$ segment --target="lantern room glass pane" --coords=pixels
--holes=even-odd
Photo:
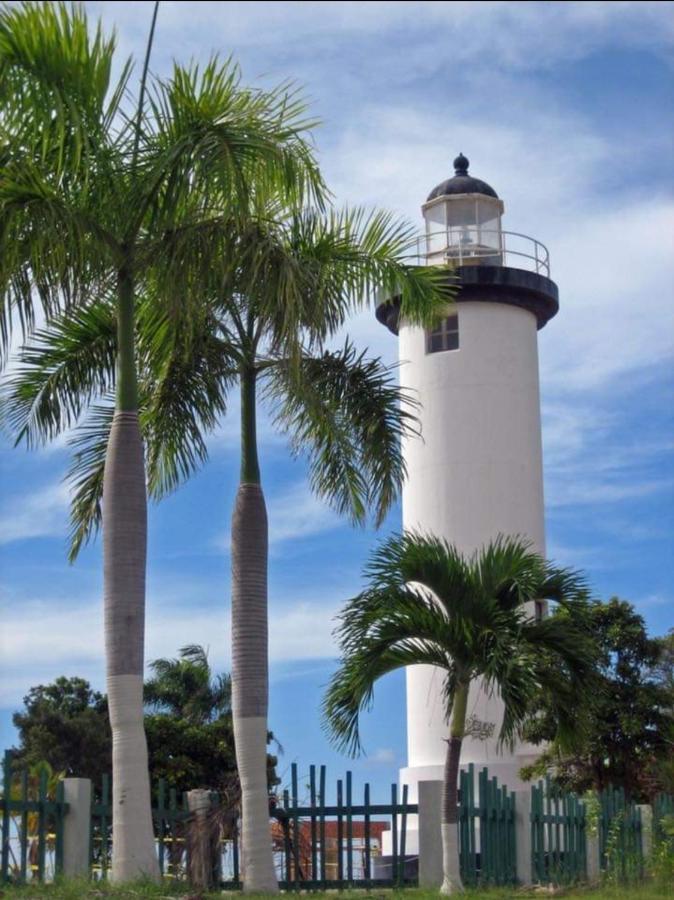
[[[447,226],[453,229],[460,229],[466,226],[473,227],[477,224],[476,217],[476,200],[474,199],[454,199],[446,201],[447,211]]]
[[[437,253],[444,250],[447,244],[445,215],[446,209],[444,203],[438,203],[426,211],[427,253]]]
[[[500,211],[496,205],[487,201],[478,201],[477,214],[477,223],[479,227],[479,244],[485,247],[500,250],[501,248],[501,232]]]

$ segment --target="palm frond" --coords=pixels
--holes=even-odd
[[[195,64],[187,67],[175,66],[170,80],[156,81],[150,96],[150,121],[154,130],[148,139],[153,151],[147,160],[149,167],[146,182],[156,221],[163,221],[191,193],[212,198],[227,207],[233,205],[245,211],[253,190],[283,196],[292,204],[308,198],[322,199],[326,192],[307,136],[317,122],[306,117],[306,105],[298,91],[286,84],[269,91],[242,88],[239,68],[229,59],[223,61],[214,56],[203,69]]]
[[[53,321],[49,329],[36,332],[31,343],[24,347],[18,356],[19,369],[8,381],[3,405],[6,419],[17,443],[24,441],[30,446],[48,441],[74,425],[91,402],[109,392],[114,385],[116,344],[117,340],[114,308],[111,302],[103,302],[84,308],[77,308]]]
[[[0,11],[0,104],[3,110],[2,133],[31,156],[44,162],[57,177],[77,172],[88,178],[111,124],[120,108],[130,71],[130,62],[123,63],[117,84],[112,84],[111,78],[116,41],[114,35],[106,38],[99,23],[92,31],[83,7],[61,3],[25,3],[4,5]]]
[[[157,499],[172,491],[207,460],[206,433],[212,430],[226,409],[227,393],[237,375],[237,360],[231,345],[217,333],[217,324],[209,313],[203,310],[200,324],[173,322],[150,299],[139,312],[141,368],[141,427],[146,447],[148,488],[150,495]]]
[[[0,336],[2,348],[7,348],[13,322],[12,313],[16,311],[24,338],[33,329],[37,304],[47,320],[75,305],[82,304],[106,293],[110,274],[110,254],[114,251],[109,236],[79,203],[47,180],[40,170],[25,161],[4,166],[0,172]]]
[[[416,432],[417,421],[414,415],[416,404],[396,385],[395,367],[387,366],[378,358],[369,359],[347,341],[342,350],[302,358],[298,373],[288,361],[280,362],[270,370],[269,395],[277,410],[275,421],[290,437],[294,453],[308,453],[313,490],[354,522],[363,523],[369,508],[373,510],[375,520],[379,525],[398,496],[406,472],[401,450],[401,438]]]
[[[371,707],[375,684],[382,677],[409,665],[420,664],[439,666],[446,670],[453,665],[433,645],[418,641],[410,642],[402,640],[390,647],[386,648],[364,646],[343,659],[338,669],[330,680],[322,705],[323,727],[332,743],[341,751],[353,756],[362,751],[359,729],[359,714]]]
[[[114,406],[112,402],[107,405],[97,405],[92,407],[86,420],[76,431],[69,443],[74,450],[72,462],[66,477],[72,486],[68,559],[73,562],[81,549],[85,545],[93,538],[100,528],[102,519],[102,509],[103,481],[106,453],[114,412]]]

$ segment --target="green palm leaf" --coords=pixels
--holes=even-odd
[[[596,652],[586,625],[586,588],[579,574],[551,567],[522,540],[500,537],[467,559],[444,540],[432,536],[412,533],[394,536],[378,547],[366,567],[367,589],[346,604],[336,632],[342,655],[340,665],[330,682],[323,705],[325,726],[338,747],[353,753],[360,751],[359,714],[370,703],[375,681],[401,665],[432,664],[444,671],[447,720],[459,685],[481,678],[486,691],[499,693],[504,705],[499,741],[511,744],[520,734],[539,689],[554,690],[560,733],[566,732],[573,720],[579,688],[591,681]],[[569,615],[535,622],[530,608],[534,601],[546,598],[552,585],[558,589],[557,599],[564,603]]]
[[[347,340],[342,350],[302,358],[298,369],[286,362],[280,362],[270,369],[269,396],[277,410],[275,423],[290,436],[294,453],[308,453],[312,488],[342,513],[348,515],[354,522],[363,523],[368,508],[374,509],[376,522],[380,524],[396,498],[405,473],[400,443],[403,436],[416,432],[415,403],[400,391],[395,381],[395,367],[384,365],[380,359],[369,359]]]

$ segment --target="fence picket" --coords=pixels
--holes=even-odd
[[[319,791],[320,795],[319,824],[320,850],[320,878],[323,889],[326,887],[326,857],[327,853],[326,840],[325,817],[325,802],[326,780],[326,766],[321,764],[320,771]]]
[[[316,801],[316,790],[315,765],[311,765],[309,770],[310,780],[310,805],[312,810],[311,814],[310,823],[311,855],[311,881],[318,882],[317,863],[317,840]]]
[[[368,782],[364,786],[364,864],[365,871],[364,872],[366,885],[369,889],[371,877],[371,855],[370,814],[369,810],[370,802],[370,786]]]
[[[22,882],[26,882],[27,874],[28,838],[28,810],[27,806],[28,802],[28,773],[25,769],[21,774],[21,781],[20,796],[25,808],[21,811],[20,840],[20,878]]]
[[[392,847],[391,862],[391,874],[393,883],[396,884],[398,875],[398,818],[396,814],[397,806],[397,785],[392,783],[391,790],[391,807],[392,811],[391,824],[391,843]]]

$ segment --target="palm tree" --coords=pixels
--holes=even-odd
[[[231,714],[231,678],[226,674],[213,675],[206,650],[200,645],[188,645],[180,648],[180,659],[160,658],[149,664],[154,676],[145,682],[144,691],[145,703],[155,709],[184,719],[195,724],[205,724]]]
[[[366,569],[367,589],[348,602],[339,619],[337,634],[343,658],[325,694],[323,710],[327,730],[338,747],[353,754],[360,752],[359,713],[370,705],[375,682],[384,675],[408,665],[427,664],[443,669],[448,735],[444,777],[442,829],[444,879],[441,892],[448,894],[461,889],[457,820],[457,780],[470,684],[480,677],[486,690],[498,692],[505,705],[499,740],[511,744],[518,735],[532,700],[541,688],[548,690],[554,704],[561,735],[573,724],[573,710],[593,668],[593,645],[584,626],[585,590],[581,579],[572,572],[556,568],[534,553],[521,540],[501,537],[467,559],[442,539],[411,533],[391,538],[375,551]],[[545,598],[561,604],[569,615],[535,621],[527,604]]]
[[[202,296],[195,267],[185,279],[172,263],[181,241],[193,242],[227,211],[230,220],[245,203],[252,183],[268,185],[289,199],[321,191],[322,186],[304,132],[307,126],[301,101],[285,88],[270,92],[243,90],[235,66],[213,60],[202,70],[176,68],[169,82],[154,82],[148,116],[143,103],[154,19],[136,105],[126,107],[131,66],[127,61],[116,84],[111,80],[115,43],[98,28],[92,36],[83,9],[62,4],[25,4],[0,9],[0,100],[3,112],[0,139],[0,328],[6,346],[17,321],[24,335],[33,333],[38,312],[50,322],[63,311],[80,310],[84,316],[104,297],[113,313],[114,345],[104,347],[116,362],[116,400],[105,445],[105,465],[101,471],[106,651],[110,718],[113,732],[113,880],[127,880],[142,874],[158,878],[151,814],[146,745],[142,721],[142,688],[146,548],[146,503],[143,443],[138,420],[137,348],[135,341],[136,306],[144,285],[152,276],[156,308],[189,308],[193,295]],[[73,391],[62,420],[48,422],[46,431],[56,431],[78,415],[84,400]],[[81,372],[84,397],[95,394],[100,385]]]
[[[276,425],[290,437],[294,451],[308,454],[313,489],[354,521],[362,524],[371,508],[379,524],[396,497],[405,472],[400,450],[400,436],[415,429],[414,402],[398,390],[393,369],[356,351],[347,339],[340,349],[327,349],[326,341],[341,327],[352,309],[368,301],[379,284],[401,295],[402,313],[412,322],[431,323],[448,304],[435,271],[406,266],[404,258],[414,233],[387,213],[329,212],[285,206],[261,188],[252,201],[255,213],[246,221],[212,223],[198,253],[185,239],[172,255],[171,265],[188,273],[196,264],[208,270],[211,280],[200,308],[193,305],[188,322],[181,308],[166,314],[152,301],[154,283],[148,282],[148,299],[138,308],[137,343],[140,362],[141,425],[147,449],[149,492],[157,498],[174,488],[207,458],[205,437],[226,410],[230,392],[240,388],[241,475],[232,522],[232,684],[235,739],[241,789],[246,890],[276,890],[269,826],[267,790],[267,520],[259,467],[256,422],[261,393],[271,406]],[[23,367],[14,380],[10,419],[19,436],[30,439],[64,423],[114,386],[112,361],[116,339],[110,305],[103,302],[85,311],[66,314],[40,333],[22,355]],[[96,405],[77,438],[73,473],[76,489],[73,506],[73,553],[95,530],[100,520],[100,486],[111,409]]]

